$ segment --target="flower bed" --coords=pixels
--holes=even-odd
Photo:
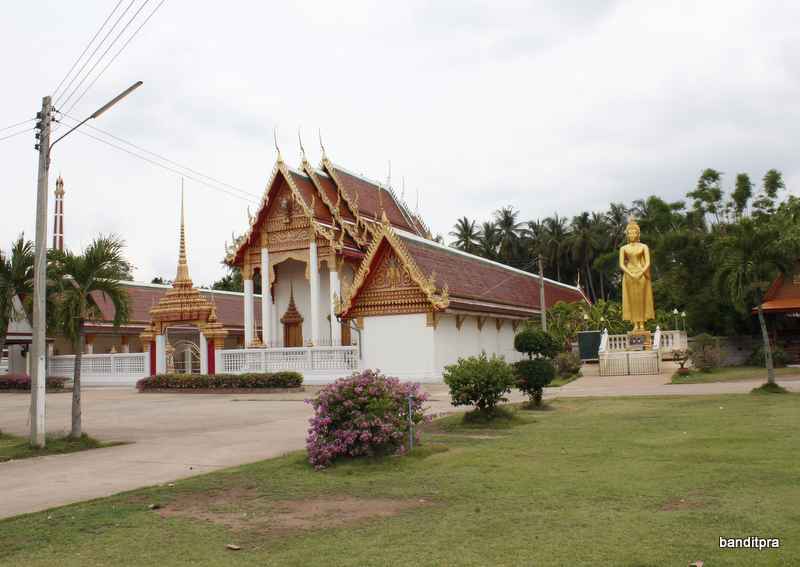
[[[300,373],[286,371],[271,373],[224,374],[207,375],[203,374],[161,374],[139,380],[136,385],[139,392],[172,390],[185,391],[217,391],[224,392],[248,390],[276,390],[297,389],[301,387],[304,378]]]
[[[10,373],[8,374],[0,374],[0,391],[30,391],[31,387],[31,380],[29,375],[23,374]],[[66,383],[68,379],[61,377],[55,377],[51,376],[46,379],[46,389],[49,391],[63,391]]]
[[[307,443],[309,461],[316,469],[327,468],[336,458],[366,456],[405,452],[404,442],[408,433],[409,417],[414,424],[425,420],[422,404],[427,400],[427,394],[421,392],[419,383],[402,383],[396,378],[387,378],[375,370],[366,370],[347,378],[343,378],[323,388],[315,399],[307,401],[314,407],[315,415],[310,421]]]

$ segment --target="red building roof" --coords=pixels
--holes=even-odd
[[[800,260],[795,265],[791,273],[785,274],[781,274],[775,279],[765,295],[762,305],[762,309],[766,312],[779,312],[800,311]]]
[[[478,311],[489,311],[507,314],[529,314],[540,309],[540,280],[538,276],[445,246],[434,242],[399,234],[409,254],[421,270],[428,274],[435,273],[437,286],[447,285],[450,298],[450,308]],[[545,301],[548,308],[559,301],[573,302],[585,300],[578,288],[544,278]]]
[[[123,282],[127,289],[130,299],[130,307],[129,322],[122,328],[134,328],[138,329],[150,323],[149,309],[158,303],[161,298],[172,286],[154,284]],[[236,331],[243,329],[244,316],[243,293],[208,290],[201,289],[199,293],[215,303],[218,321],[227,329]],[[97,324],[108,325],[113,321],[115,311],[112,303],[102,294],[96,291],[93,295],[102,313],[102,320],[93,322]],[[255,313],[260,313],[261,296],[255,296]]]

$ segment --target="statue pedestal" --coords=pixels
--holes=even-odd
[[[647,330],[635,330],[628,333],[628,346],[627,350],[635,351],[650,350],[652,349],[652,334]]]

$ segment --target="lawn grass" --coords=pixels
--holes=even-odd
[[[107,498],[0,521],[0,564],[22,566],[169,565],[538,565],[604,565],[643,566],[684,565],[701,558],[708,565],[800,565],[800,487],[796,479],[800,439],[796,432],[800,396],[731,395],[718,397],[573,399],[552,402],[553,412],[516,411],[514,427],[486,430],[460,427],[457,416],[423,436],[423,445],[409,456],[345,462],[315,473],[300,453]],[[317,520],[325,529],[282,529],[273,522],[286,502],[347,498],[405,502],[407,507],[395,514],[348,523],[321,514]],[[718,538],[755,536],[782,538],[780,550],[720,550]],[[182,505],[187,515],[167,514]],[[238,552],[226,549],[227,543],[242,547]]]
[[[672,384],[684,384],[737,381],[748,380],[761,380],[766,381],[767,377],[767,372],[765,368],[753,366],[737,366],[733,367],[725,367],[717,368],[709,372],[701,372],[693,369],[688,375],[673,374],[671,381]],[[776,376],[800,376],[800,368],[775,368]]]
[[[0,462],[56,454],[62,454],[117,445],[118,443],[107,443],[101,442],[85,434],[79,439],[74,440],[66,437],[54,437],[48,436],[45,447],[41,449],[30,446],[28,438],[0,433]]]

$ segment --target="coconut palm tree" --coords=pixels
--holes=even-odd
[[[57,324],[60,331],[72,342],[75,353],[74,380],[72,403],[72,420],[70,437],[79,438],[82,433],[81,406],[81,363],[85,340],[84,325],[87,320],[100,319],[102,315],[98,301],[102,297],[112,302],[115,311],[113,321],[115,327],[127,321],[129,309],[129,295],[120,282],[130,272],[130,266],[123,256],[124,242],[116,236],[99,236],[80,255],[67,251],[57,251],[52,254],[52,272],[58,294]]]
[[[797,229],[788,234],[778,226],[778,222],[768,222],[760,223],[750,218],[742,218],[738,223],[730,225],[724,235],[720,236],[715,245],[714,255],[718,263],[718,269],[715,275],[715,284],[720,291],[726,294],[741,311],[746,314],[754,304],[757,312],[762,338],[769,384],[775,384],[775,375],[769,336],[762,308],[764,291],[778,272],[786,273],[797,250]]]
[[[479,236],[479,247],[478,251],[479,255],[491,260],[498,260],[498,251],[501,239],[499,230],[495,223],[491,222],[483,222]]]
[[[569,248],[574,261],[582,268],[587,280],[587,288],[594,301],[598,297],[595,292],[592,274],[591,266],[595,253],[598,248],[598,240],[595,226],[592,222],[592,218],[588,212],[584,212],[579,215],[574,217],[571,224],[571,230],[569,242]]]
[[[450,245],[456,248],[463,251],[474,254],[479,249],[480,243],[480,233],[476,221],[470,220],[465,216],[457,220],[454,226],[454,230],[449,233],[456,240]]]
[[[565,217],[561,217],[557,214],[553,214],[555,216],[546,218],[543,222],[544,228],[544,239],[547,251],[547,261],[549,265],[555,267],[557,280],[561,282],[561,268],[565,253],[568,247],[569,233],[568,222]]]
[[[23,233],[13,242],[9,254],[5,255],[0,250],[0,353],[2,353],[6,341],[9,325],[15,317],[20,315],[14,305],[14,298],[17,297],[24,305],[28,297],[32,294],[33,286],[34,250],[32,242],[25,240]]]
[[[499,255],[503,262],[510,265],[517,263],[519,247],[520,233],[523,224],[518,221],[518,212],[511,205],[497,210],[494,212],[495,222],[500,235],[499,248]]]

